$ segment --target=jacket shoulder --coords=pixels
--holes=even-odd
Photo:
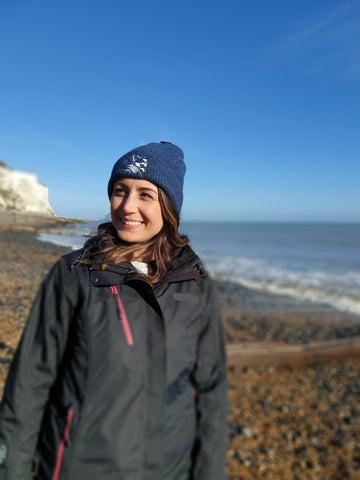
[[[81,259],[83,255],[84,251],[84,249],[82,248],[70,252],[62,256],[62,258],[65,263],[69,268],[76,265],[77,261]]]

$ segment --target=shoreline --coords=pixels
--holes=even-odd
[[[83,223],[89,220],[81,219],[73,219],[38,213],[26,212],[22,213],[14,211],[0,210],[0,229],[8,229],[5,227],[18,227],[19,231],[22,228],[32,227],[40,229],[52,226],[65,226],[71,224]]]
[[[283,316],[292,317],[296,319],[300,317],[315,321],[328,321],[360,324],[360,315],[351,312],[339,310],[330,305],[305,300],[286,295],[277,294],[249,288],[236,282],[219,280],[214,279],[217,287],[220,303],[225,312],[230,314],[240,312],[247,315]]]

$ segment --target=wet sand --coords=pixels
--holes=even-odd
[[[318,361],[308,364],[261,365],[253,366],[229,367],[229,391],[230,401],[229,424],[229,443],[227,469],[229,479],[360,479],[360,360],[349,358],[344,360]],[[274,297],[229,283],[220,283],[219,288],[228,345],[235,342],[269,342],[290,345],[310,345],[315,341],[335,340],[360,336],[360,319],[353,315],[338,312],[324,305],[315,305],[295,301],[286,297]],[[21,226],[43,227],[60,226],[58,219],[32,218],[30,225],[28,217],[22,220],[18,217],[7,225],[17,224],[18,229],[8,229],[0,211],[0,246],[2,254],[0,262],[0,395],[2,390],[10,362],[24,326],[33,299],[41,281],[56,260],[70,249],[38,241],[34,232],[21,230]]]

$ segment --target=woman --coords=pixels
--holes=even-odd
[[[47,480],[220,480],[225,478],[227,392],[225,351],[220,317],[214,297],[213,286],[200,260],[188,245],[188,239],[178,234],[179,216],[182,204],[185,167],[182,150],[171,143],[161,142],[141,146],[125,154],[114,165],[108,185],[108,193],[111,205],[111,223],[100,225],[97,235],[89,239],[81,250],[66,255],[57,262],[41,286],[9,373],[0,414],[0,480],[29,479],[34,457],[36,479]]]

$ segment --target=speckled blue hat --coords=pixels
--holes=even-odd
[[[177,146],[168,142],[162,142],[158,143],[151,143],[140,146],[130,151],[120,158],[114,165],[108,185],[108,195],[110,200],[115,181],[121,177],[142,179],[150,181],[163,189],[172,201],[179,214],[181,210],[183,201],[183,186],[186,167],[184,161],[184,152]]]

